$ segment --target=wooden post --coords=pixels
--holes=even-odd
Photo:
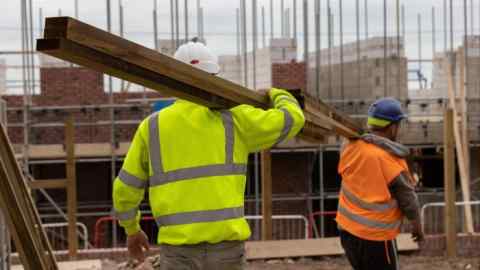
[[[74,139],[74,130],[73,117],[69,115],[69,117],[65,124],[65,133],[66,155],[66,164],[67,186],[67,205],[68,227],[68,246],[69,256],[72,260],[77,256],[78,244],[77,231],[76,226],[77,220],[76,216],[77,206],[76,176],[75,160]]]
[[[462,143],[462,138],[460,128],[459,126],[458,113],[456,109],[456,96],[454,90],[455,86],[452,69],[453,64],[447,60],[445,67],[447,73],[448,87],[448,93],[449,97],[450,107],[453,111],[453,130],[454,134],[458,165],[460,174],[461,185],[463,198],[464,201],[470,201],[470,186],[469,175],[467,165],[465,162],[465,155],[464,151],[465,147]],[[471,205],[465,205],[465,225],[467,233],[474,233],[473,224],[473,217]]]
[[[444,118],[444,179],[445,201],[446,206],[445,209],[445,226],[447,254],[448,259],[456,256],[456,210],[455,201],[456,197],[455,190],[455,154],[454,149],[455,145],[454,136],[454,123],[453,110],[449,108],[445,111]]]
[[[261,167],[262,189],[262,213],[263,217],[262,222],[262,240],[272,240],[272,185],[271,162],[271,154],[270,150],[265,150],[261,152]]]

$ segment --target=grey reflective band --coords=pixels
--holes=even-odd
[[[390,200],[389,202],[385,203],[372,203],[363,201],[352,193],[342,185],[341,190],[342,194],[352,203],[361,208],[366,210],[382,212],[392,209],[397,208],[398,206],[396,200]]]
[[[125,221],[132,220],[136,218],[138,212],[138,208],[134,208],[134,209],[124,212],[122,212],[114,211],[114,214],[117,219],[121,221]]]
[[[286,139],[293,126],[293,119],[288,110],[284,108],[279,109],[282,110],[284,114],[284,126],[282,131],[277,141],[274,146],[278,145],[280,143]]]
[[[400,227],[401,225],[401,220],[397,221],[393,223],[385,223],[369,219],[364,217],[350,212],[346,209],[339,205],[338,207],[338,211],[340,214],[357,223],[365,226],[370,228],[381,229],[396,229]]]
[[[225,131],[225,151],[226,159],[225,163],[228,164],[233,164],[234,140],[234,130],[232,113],[229,111],[222,111],[221,114],[224,127]]]
[[[227,208],[216,210],[210,210],[190,212],[179,213],[175,214],[156,217],[155,219],[159,227],[166,226],[180,225],[207,222],[225,221],[226,220],[240,218],[244,216],[244,207]]]
[[[147,181],[134,176],[123,169],[120,170],[118,177],[120,180],[120,181],[129,186],[130,186],[141,189],[145,188],[147,184]]]
[[[212,165],[196,167],[182,169],[171,171],[150,177],[150,186],[153,187],[179,181],[192,179],[204,177],[223,176],[232,175],[245,175],[247,171],[247,164],[218,164],[216,165]]]
[[[159,127],[158,120],[159,116],[158,112],[149,118],[149,150],[150,160],[153,171],[153,175],[157,175],[163,173],[163,166],[161,158],[160,140]]]

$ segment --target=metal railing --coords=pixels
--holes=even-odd
[[[68,226],[69,224],[66,222],[61,222],[57,223],[46,223],[41,225],[45,230],[52,246],[52,249],[57,250],[66,250],[68,246],[68,236],[67,238]],[[76,227],[83,232],[78,234],[82,237],[79,238],[84,242],[83,249],[89,249],[89,237],[87,228],[85,224],[78,222],[76,224]]]
[[[445,207],[445,202],[433,202],[424,204],[421,209],[421,218],[422,228],[425,234],[428,235],[442,234],[445,233],[444,219]],[[456,211],[457,215],[456,223],[457,233],[465,233],[465,222],[464,207],[468,205],[472,207],[473,219],[473,227],[475,233],[480,233],[480,201],[462,201],[454,203],[457,207]]]

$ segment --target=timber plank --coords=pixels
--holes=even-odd
[[[32,189],[65,189],[67,186],[67,180],[65,179],[56,179],[52,180],[48,179],[46,180],[37,180],[29,182],[29,187]]]
[[[332,237],[330,238],[296,240],[287,240],[265,241],[250,241],[246,242],[246,253],[247,259],[265,259],[282,258],[299,257],[340,255],[345,254],[338,237]],[[418,249],[418,245],[411,238],[410,234],[400,234],[397,238],[397,244],[400,251],[412,251]]]

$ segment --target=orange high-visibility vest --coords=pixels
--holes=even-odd
[[[360,238],[368,240],[377,241],[392,240],[399,234],[403,216],[396,201],[391,195],[388,187],[390,183],[404,171],[408,172],[408,167],[406,161],[387,152],[381,148],[373,144],[368,143],[362,140],[357,140],[348,144],[343,151],[341,155],[338,169],[339,173],[342,177],[342,183],[336,220],[340,228]]]

